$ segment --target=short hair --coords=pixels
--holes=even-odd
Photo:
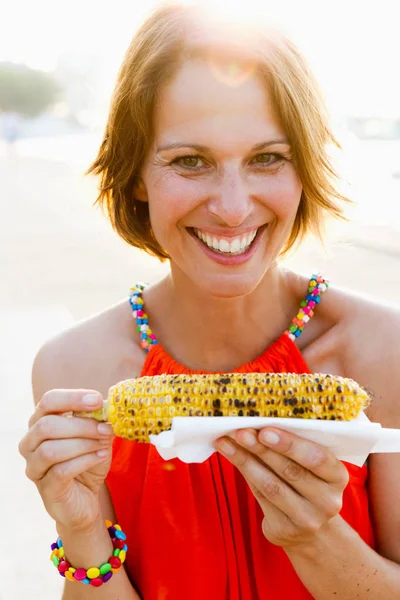
[[[148,204],[134,199],[134,189],[138,182],[142,165],[152,141],[152,128],[153,114],[160,89],[170,81],[181,65],[192,56],[202,54],[201,43],[198,49],[192,35],[193,29],[200,28],[199,7],[166,4],[156,9],[141,26],[133,38],[120,68],[112,98],[104,136],[97,157],[87,172],[101,176],[97,202],[106,211],[114,229],[129,244],[163,260],[170,258],[154,236],[151,226]],[[287,36],[270,28],[256,26],[252,29],[230,31],[228,22],[212,23],[206,21],[205,27],[217,27],[225,39],[235,40],[215,49],[215,54],[232,52],[240,60],[251,60],[255,62],[258,75],[265,83],[272,97],[273,104],[292,149],[293,162],[302,184],[302,193],[299,206],[291,232],[280,254],[282,256],[295,246],[311,231],[322,238],[322,224],[326,215],[343,218],[344,202],[349,201],[339,190],[336,173],[328,152],[328,145],[340,147],[332,131],[320,89],[303,56]],[[202,50],[212,51],[213,47]]]

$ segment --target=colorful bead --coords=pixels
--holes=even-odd
[[[94,578],[90,580],[90,585],[94,587],[99,587],[103,585],[103,580],[100,578]]]
[[[65,576],[68,580],[73,581],[74,581],[73,572],[72,574],[69,570],[65,572]]]
[[[126,556],[126,554],[124,550],[121,550],[119,556],[119,560],[120,558],[121,563],[124,563]]]
[[[82,568],[78,568],[73,575],[75,580],[80,581],[82,581],[86,576],[86,570]]]
[[[60,562],[57,556],[54,555],[51,559],[54,565],[58,568]]]
[[[116,556],[111,556],[109,559],[109,563],[110,563],[113,569],[119,569],[121,565],[121,563],[120,559]]]
[[[98,568],[94,567],[91,568],[86,571],[86,575],[89,579],[93,579],[98,578],[99,574],[100,576],[100,571]]]
[[[110,580],[113,575],[113,573],[114,572],[110,571],[104,575],[103,578],[103,583],[105,583]]]
[[[301,302],[299,312],[293,319],[288,329],[285,333],[292,341],[295,341],[301,334],[304,328],[304,326],[314,315],[313,309],[321,302],[321,293],[325,292],[329,285],[329,284],[321,275],[317,274],[312,276],[311,280],[310,280],[307,292],[306,299]]]
[[[117,539],[126,540],[126,536],[124,532],[118,530],[115,532],[115,536]]]
[[[101,566],[99,570],[101,575],[104,575],[110,571],[111,571],[111,564],[107,562],[102,565]]]
[[[72,565],[66,561],[61,561],[58,567],[59,572],[65,573],[70,567]]]

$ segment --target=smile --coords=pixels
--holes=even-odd
[[[193,228],[194,235],[206,245],[210,249],[222,254],[229,255],[238,255],[246,253],[257,235],[258,229],[255,229],[240,236],[229,238],[211,235],[198,229]]]

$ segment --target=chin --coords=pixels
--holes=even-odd
[[[251,293],[255,290],[263,278],[265,271],[256,275],[255,273],[251,273],[232,275],[216,275],[212,277],[199,277],[197,284],[200,289],[214,298],[219,298],[230,299],[241,297]]]

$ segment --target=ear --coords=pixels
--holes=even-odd
[[[147,203],[148,201],[148,196],[146,187],[142,178],[140,177],[139,177],[136,182],[133,189],[134,193],[135,200],[136,200]]]

